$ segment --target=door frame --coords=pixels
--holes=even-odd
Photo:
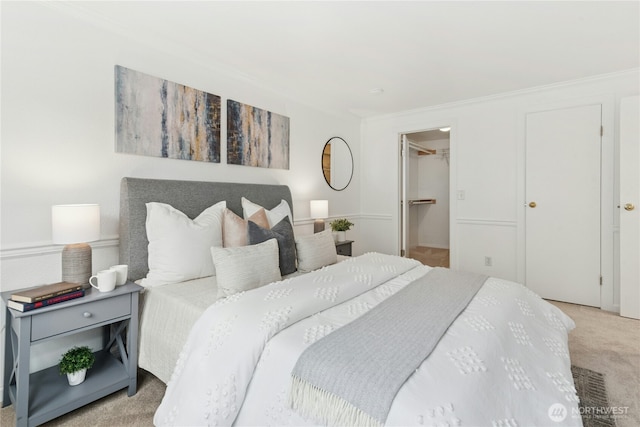
[[[398,167],[397,186],[397,193],[395,199],[397,204],[396,217],[396,230],[398,230],[397,247],[397,254],[400,255],[403,247],[403,219],[402,215],[403,179],[404,169],[402,155],[402,139],[403,135],[437,129],[446,127],[450,127],[449,136],[449,245],[449,263],[452,270],[458,269],[457,232],[457,196],[457,137],[458,133],[457,120],[450,118],[435,122],[420,123],[419,125],[405,126],[394,129],[397,139],[396,143],[398,148],[397,167]]]
[[[614,268],[616,260],[614,258],[614,232],[617,222],[617,203],[614,198],[616,182],[615,177],[615,161],[617,129],[615,125],[615,97],[611,95],[596,96],[568,99],[556,102],[543,102],[522,107],[518,113],[518,128],[517,153],[518,170],[517,195],[517,282],[525,283],[526,244],[525,225],[526,202],[525,198],[526,172],[526,118],[527,114],[589,105],[600,104],[602,108],[602,120],[603,132],[601,142],[601,163],[600,238],[601,243],[600,252],[600,269],[602,277],[600,308],[605,310],[619,312],[619,302],[615,301],[615,290],[620,288],[615,282]]]

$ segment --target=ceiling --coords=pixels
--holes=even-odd
[[[48,2],[48,6],[62,9],[92,23],[197,59],[198,64],[242,78],[248,82],[325,111],[366,117],[443,104],[636,68],[640,67],[640,1],[608,1],[562,2],[552,1],[462,2],[398,1],[314,2],[300,1],[278,2],[168,2],[107,2]]]

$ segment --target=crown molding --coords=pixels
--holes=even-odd
[[[361,119],[363,123],[370,122],[374,122],[418,114],[431,112],[439,110],[448,109],[474,105],[491,101],[496,101],[549,90],[561,88],[567,88],[572,86],[585,84],[615,78],[620,78],[636,76],[640,77],[640,68],[633,68],[609,73],[596,75],[582,78],[533,87],[474,98],[431,106],[419,108],[375,116]]]

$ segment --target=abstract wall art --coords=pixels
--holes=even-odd
[[[289,169],[289,118],[281,115],[231,100],[227,100],[227,163],[230,164],[281,169]]]
[[[220,141],[221,97],[152,76],[120,66],[115,66],[115,89],[116,151],[140,155],[220,163]]]

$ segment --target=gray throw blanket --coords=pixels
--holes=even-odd
[[[416,280],[359,318],[317,341],[302,353],[292,373],[292,388],[289,398],[291,407],[302,415],[329,425],[381,426],[385,422],[393,400],[399,389],[432,351],[451,324],[470,302],[488,277],[468,273],[456,272],[442,268],[435,268],[422,277]]]

